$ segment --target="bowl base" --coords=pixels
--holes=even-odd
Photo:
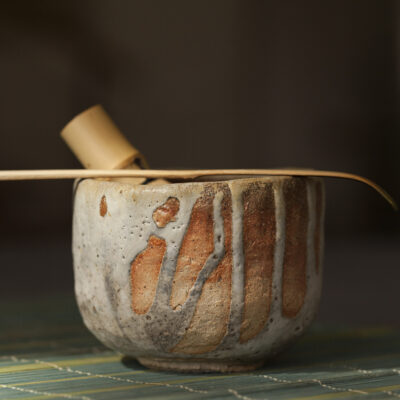
[[[155,370],[172,371],[196,373],[217,372],[242,372],[254,370],[261,367],[264,364],[265,360],[254,360],[249,362],[245,362],[236,360],[217,360],[196,358],[192,359],[166,358],[156,358],[140,357],[136,359],[144,366]]]

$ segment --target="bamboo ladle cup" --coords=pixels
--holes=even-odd
[[[147,162],[142,154],[129,142],[109,116],[101,105],[95,105],[79,114],[68,123],[61,132],[61,136],[84,167],[90,169],[102,169],[106,170],[118,169],[137,170],[148,167]],[[115,177],[111,179],[132,184],[141,184],[146,182],[147,178],[143,176],[141,177],[127,177],[129,178]],[[164,184],[168,181],[159,179],[149,184]]]

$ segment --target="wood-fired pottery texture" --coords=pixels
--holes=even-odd
[[[148,186],[87,179],[77,184],[74,197],[73,246],[76,296],[85,324],[102,343],[126,355],[135,357],[144,365],[152,368],[188,371],[241,371],[256,368],[302,332],[311,322],[317,310],[321,290],[322,274],[324,191],[322,180],[314,178],[269,177],[238,179],[216,182],[195,182]]]

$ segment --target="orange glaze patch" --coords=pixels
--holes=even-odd
[[[224,240],[225,254],[219,264],[210,275],[204,285],[193,316],[190,325],[181,341],[170,351],[174,352],[188,354],[200,354],[212,351],[219,345],[226,333],[229,321],[231,297],[232,253],[232,204],[230,191],[228,185],[220,185],[220,188],[224,193],[221,206],[221,212],[224,223]],[[207,234],[203,237],[208,238],[205,245],[208,251],[201,254],[208,253],[213,250],[213,244],[210,240],[213,236],[213,226],[212,221],[207,223]],[[197,273],[204,264],[205,259],[203,257],[203,262],[196,268]],[[201,243],[202,238],[199,234],[195,240]],[[177,274],[175,280],[178,286],[177,279],[180,276]],[[198,259],[195,253],[192,260]],[[207,207],[211,207],[211,202]],[[208,218],[209,212],[206,213]]]
[[[321,231],[322,227],[321,224],[322,220],[323,200],[323,193],[322,182],[318,181],[316,184],[316,222],[314,236],[315,259],[315,263],[317,274],[319,271],[320,257],[321,235]]]
[[[198,274],[209,256],[212,252],[214,247],[213,216],[213,204],[214,194],[211,190],[206,189],[205,193],[196,201],[193,207],[188,228],[182,243],[177,262],[176,270],[171,293],[170,304],[173,309],[184,303],[188,296],[189,292],[196,280]]]
[[[286,236],[283,270],[282,295],[282,311],[284,316],[290,318],[295,317],[303,305],[306,293],[306,273],[307,251],[307,241],[308,209],[306,180],[299,178],[294,178],[284,184],[283,191],[286,211],[285,226]]]
[[[107,204],[106,197],[107,196],[103,195],[100,202],[100,207],[99,212],[101,217],[103,217],[107,214],[108,208]]]
[[[153,213],[153,219],[158,227],[161,228],[165,227],[168,223],[175,220],[175,217],[179,210],[180,204],[179,200],[175,197],[169,197],[165,203],[156,209]]]
[[[266,324],[270,309],[271,300],[272,278],[274,263],[274,255],[276,236],[276,224],[274,194],[271,186],[252,184],[243,194],[243,206],[244,210],[243,219],[243,247],[245,267],[245,300],[240,335],[240,342],[245,342],[256,336]]]
[[[151,306],[154,300],[159,274],[166,249],[166,243],[164,239],[161,239],[155,236],[150,236],[146,249],[136,256],[131,265],[131,275],[132,303],[132,308],[136,314],[145,314]]]

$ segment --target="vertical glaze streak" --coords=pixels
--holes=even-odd
[[[296,178],[285,183],[283,190],[286,206],[286,213],[285,226],[286,238],[284,258],[282,289],[282,312],[285,317],[292,318],[296,316],[302,307],[305,299],[307,287],[306,280],[307,244],[308,210],[306,179]]]
[[[314,235],[315,260],[315,264],[317,273],[319,272],[321,257],[320,251],[321,247],[321,233],[322,227],[323,205],[323,190],[321,181],[317,181],[316,184],[316,225]]]
[[[217,350],[222,350],[229,349],[236,345],[239,341],[240,335],[240,329],[242,318],[244,303],[244,265],[243,242],[243,207],[241,187],[234,181],[230,181],[228,184],[231,196],[232,208],[232,271],[230,312],[228,325],[226,334],[219,346]]]
[[[270,310],[271,300],[272,279],[274,263],[274,254],[276,238],[276,222],[274,196],[272,185],[268,185],[252,184],[243,194],[243,204],[244,210],[243,221],[243,239],[245,266],[245,299],[242,324],[241,329],[240,342],[246,342],[257,335],[263,328],[267,321]]]
[[[279,181],[274,183],[273,188],[274,188],[275,208],[276,230],[276,239],[274,255],[274,263],[272,281],[272,292],[271,296],[272,300],[270,314],[281,314],[282,306],[282,283],[283,269],[285,246],[285,222],[286,218],[285,213],[285,201],[283,193],[283,188],[284,182]]]
[[[216,239],[219,243],[223,241],[225,250],[224,254],[218,265],[211,273],[205,282],[192,319],[190,325],[181,341],[171,351],[186,354],[200,354],[212,351],[220,344],[226,333],[229,320],[230,299],[231,293],[232,257],[232,204],[230,191],[227,185],[221,185],[217,188],[224,194],[221,200],[221,208],[220,213],[222,217],[224,234],[223,236],[216,233]]]
[[[132,304],[132,309],[138,314],[146,314],[153,303],[155,296],[158,279],[163,259],[166,249],[166,244],[165,240],[152,235],[149,239],[146,249],[137,256],[133,261],[131,265],[131,272]]]
[[[177,262],[176,270],[172,286],[170,304],[173,309],[183,305],[187,298],[190,290],[193,286],[199,273],[207,259],[213,250],[214,244],[213,215],[213,201],[215,194],[211,191],[206,191],[196,202],[193,208],[188,228],[182,243]]]

